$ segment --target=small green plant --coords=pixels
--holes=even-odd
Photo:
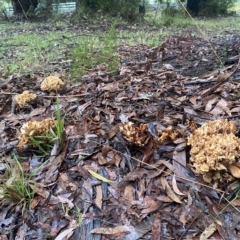
[[[228,203],[227,203],[219,213],[218,215],[222,214],[226,209],[229,205],[230,205],[236,200],[240,198],[240,187],[239,182],[240,184],[239,180],[237,180],[233,182],[228,186],[229,189],[233,189],[232,190],[229,194],[226,199]]]
[[[13,201],[15,203],[22,206],[24,210],[29,204],[32,200],[36,192],[35,187],[35,183],[32,179],[33,175],[34,176],[41,166],[35,170],[31,172],[29,176],[26,176],[23,169],[21,164],[18,160],[16,156],[14,154],[13,161],[13,166],[8,162],[7,161],[5,167],[6,165],[5,177],[0,183],[0,199],[9,199]]]
[[[82,214],[79,209],[80,208],[76,207],[77,216],[78,220],[78,226],[81,226],[82,222]]]
[[[99,39],[94,38],[85,40],[75,49],[70,57],[74,62],[71,68],[71,74],[74,79],[78,79],[82,77],[90,69],[100,64],[106,64],[108,71],[115,75],[118,73],[119,57],[116,52],[117,48],[115,41],[115,28],[116,22],[115,20],[104,37],[99,37]]]
[[[231,98],[234,100],[238,100],[240,97],[240,92],[236,94]]]
[[[69,217],[69,213],[71,210],[68,206],[63,203],[62,204],[62,209],[64,213],[65,218],[66,217]]]

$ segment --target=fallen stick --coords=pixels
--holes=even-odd
[[[219,74],[218,79],[217,77],[217,81],[218,83],[206,92],[201,95],[203,97],[204,97],[215,91],[218,87],[224,83],[236,72],[238,68],[240,63],[240,59],[239,59],[238,63],[235,69],[230,73]]]

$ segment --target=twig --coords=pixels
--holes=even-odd
[[[220,83],[218,83],[206,92],[203,94],[202,93],[202,97],[204,97],[215,91],[218,87],[224,83],[236,72],[238,68],[240,63],[240,58],[236,67],[230,74],[226,74],[224,79],[223,77],[223,79],[218,82]]]
[[[65,96],[67,95],[59,96],[49,96],[39,95],[36,97],[51,98],[56,98],[56,97],[60,98],[75,97],[81,97],[89,95],[91,95],[91,93],[86,93],[82,94],[73,95],[69,95]],[[2,95],[16,95],[20,93],[1,92],[0,93]]]
[[[181,240],[184,236],[188,230],[199,216],[203,213],[201,211],[192,221],[186,229],[182,234],[178,240]]]

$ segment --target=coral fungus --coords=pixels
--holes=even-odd
[[[16,98],[15,98],[18,105],[23,108],[23,107],[27,107],[29,104],[31,102],[36,99],[36,96],[38,95],[28,92],[30,91],[25,91],[22,93],[17,95]]]
[[[158,142],[164,142],[162,141],[169,140],[174,141],[176,138],[178,134],[175,132],[173,132],[172,127],[173,126],[170,126],[166,128],[165,131],[158,130],[158,133],[160,136],[158,140],[160,141]]]
[[[188,145],[191,145],[191,152],[190,150],[191,157],[190,159],[197,173],[202,174],[204,180],[209,183],[213,182],[217,186],[217,182],[230,181],[234,179],[232,175],[238,176],[233,173],[232,169],[236,169],[232,166],[237,163],[237,159],[240,155],[240,139],[234,135],[237,133],[237,128],[234,122],[229,121],[225,119],[210,121],[194,131],[188,138]]]
[[[25,145],[31,145],[31,137],[42,136],[43,138],[43,139],[40,140],[44,140],[44,138],[44,137],[50,130],[51,127],[54,130],[56,127],[54,121],[50,118],[48,118],[41,121],[29,121],[24,124],[21,129],[21,133],[19,137],[19,140],[18,147],[22,147]],[[48,140],[49,139],[45,139],[47,143]]]
[[[124,136],[125,139],[131,143],[134,144],[141,146],[143,146],[147,143],[148,137],[147,133],[145,131],[147,127],[147,125],[145,124],[140,124],[140,126],[139,127],[133,126],[135,125],[131,122],[126,122],[128,123],[122,124],[119,127],[120,131]]]
[[[56,91],[63,90],[65,85],[65,83],[59,78],[55,76],[50,76],[46,78],[45,78],[41,84],[41,90],[44,91],[48,91],[48,92],[52,91]]]

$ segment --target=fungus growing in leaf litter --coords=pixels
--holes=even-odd
[[[49,91],[47,92],[54,91],[59,91],[64,89],[65,85],[65,83],[59,78],[55,76],[50,76],[46,78],[45,78],[41,84],[41,90],[44,91]]]
[[[177,133],[173,131],[172,126],[168,126],[165,130],[165,131],[158,130],[159,137],[158,141],[161,143],[166,140],[169,140],[174,141],[176,138],[178,134]]]
[[[149,139],[149,135],[147,133],[147,124],[140,124],[139,127],[135,126],[134,123],[130,122],[126,122],[128,123],[120,124],[119,127],[120,131],[123,135],[126,140],[131,143],[140,146],[145,146],[147,143]],[[161,143],[165,141],[166,140],[174,141],[176,138],[178,134],[175,132],[173,130],[171,126],[169,126],[163,131],[159,130],[157,131],[159,136],[158,141]]]
[[[201,127],[197,129],[189,136],[188,141],[188,145],[191,145],[191,150],[190,152],[191,156],[190,160],[197,173],[202,174],[204,180],[208,183],[214,183],[215,188],[218,184],[218,182],[231,181],[235,178],[240,178],[240,171],[238,159],[240,156],[240,139],[235,135],[237,132],[237,128],[234,122],[224,119],[219,120],[211,121],[202,125]]]
[[[29,102],[30,103],[36,99],[37,95],[29,92],[30,91],[25,91],[22,93],[17,95],[16,98],[15,97],[17,103],[21,108],[29,106]]]
[[[44,137],[47,133],[49,133],[51,127],[54,130],[56,127],[54,121],[50,118],[48,118],[41,121],[29,121],[24,124],[23,125],[20,130],[21,134],[20,133],[18,147],[21,148],[31,143],[31,137],[42,136]],[[47,143],[48,139],[40,139],[42,140],[46,140]]]
[[[145,146],[148,140],[148,136],[145,131],[147,127],[147,125],[145,124],[140,124],[140,126],[138,127],[134,126],[134,123],[130,122],[126,122],[128,123],[121,124],[119,125],[119,129],[120,131],[123,135],[125,139],[129,142],[133,144],[135,144],[139,146]]]

